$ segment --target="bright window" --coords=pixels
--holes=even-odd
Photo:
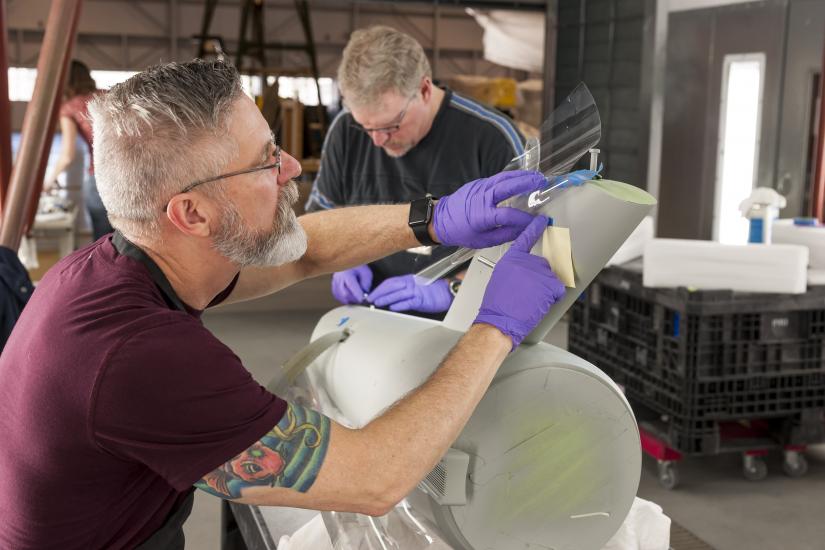
[[[9,95],[11,101],[19,101],[26,102],[30,101],[33,94],[37,73],[35,68],[10,67],[8,71],[9,87]],[[136,73],[135,71],[91,70],[91,75],[100,89],[107,89],[116,84],[124,81]]]
[[[90,73],[96,84],[99,89],[108,89],[117,84],[126,80],[137,73],[137,71],[126,71],[104,70],[91,70]]]
[[[314,78],[304,77],[286,77],[282,76],[278,77],[279,89],[279,96],[283,98],[298,99],[302,104],[311,106],[318,105],[318,94]],[[337,89],[332,78],[323,77],[319,79],[319,83],[322,104],[328,106],[336,104],[339,98]],[[269,77],[268,82],[272,84],[274,77]]]
[[[280,98],[297,99],[304,105],[313,106],[318,104],[318,95],[314,79],[307,77],[286,77],[282,76],[277,78],[279,85],[278,92]],[[338,102],[338,93],[332,78],[319,78],[319,84],[321,92],[322,104],[329,106]],[[241,86],[250,97],[262,95],[262,79],[258,76],[241,75]],[[267,85],[273,85],[275,77],[270,75],[267,79]]]
[[[251,97],[260,96],[262,93],[261,76],[242,75],[240,76],[241,86],[245,93]]]
[[[724,57],[721,100],[714,215],[714,239],[722,243],[733,244],[743,244],[747,242],[749,222],[742,217],[738,207],[741,202],[750,195],[755,185],[759,154],[763,85],[764,81],[765,55],[761,53],[729,55]]]
[[[36,69],[13,67],[9,67],[8,72],[9,100],[13,101],[22,101],[29,102],[33,93],[36,76]]]
[[[283,98],[298,99],[305,105],[318,105],[318,96],[314,79],[306,77],[283,77],[279,78],[279,96]],[[31,100],[38,70],[31,68],[11,67],[9,71],[9,90],[10,100],[27,102]],[[100,89],[109,89],[115,84],[125,81],[136,73],[136,71],[92,70],[91,74]],[[332,78],[319,78],[322,103],[327,106],[337,104],[339,97],[338,91]],[[241,75],[241,86],[249,96],[257,96],[262,94],[262,79],[258,76]],[[267,80],[269,84],[273,83],[275,77],[270,76]]]

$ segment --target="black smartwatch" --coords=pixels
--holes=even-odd
[[[438,246],[438,243],[431,238],[428,230],[428,226],[432,219],[434,206],[432,196],[428,194],[423,198],[411,201],[409,215],[408,224],[420,244],[424,246]]]

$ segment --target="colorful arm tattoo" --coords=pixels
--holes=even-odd
[[[330,435],[330,419],[311,409],[289,403],[287,409],[279,424],[247,449],[210,473],[196,483],[196,487],[222,498],[233,499],[241,497],[244,488],[256,486],[289,488],[302,492],[309,490],[318,475],[326,453]]]

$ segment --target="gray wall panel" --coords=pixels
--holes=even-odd
[[[707,238],[702,233],[703,224],[696,214],[701,211],[703,193],[712,193],[712,189],[705,190],[703,172],[705,150],[702,146],[705,140],[707,123],[702,114],[707,111],[707,86],[708,74],[707,57],[711,55],[711,41],[714,21],[706,17],[696,17],[694,12],[670,14],[667,55],[668,65],[666,76],[665,100],[662,145],[662,162],[657,235],[661,237],[682,238]]]
[[[652,32],[652,21],[655,14],[655,3],[645,0],[559,0],[556,98],[562,98],[582,80],[589,86],[599,108],[602,120],[602,139],[599,145],[606,168],[606,175],[644,188],[646,182],[648,117],[642,103],[648,101],[643,90],[644,73],[647,69],[642,66],[642,49],[646,33]]]
[[[809,198],[811,174],[806,172],[808,165],[809,128],[815,114],[810,101],[815,74],[821,72],[825,18],[825,2],[818,0],[794,1],[790,8],[785,72],[783,78],[783,106],[779,129],[779,141],[777,151],[777,162],[773,181],[779,192],[786,196],[788,203],[787,208],[780,214],[784,217],[807,215]]]
[[[766,57],[759,156],[755,186],[772,186],[775,163],[783,54],[784,22],[788,4],[786,0],[767,0],[757,2],[670,14],[668,42],[658,229],[658,236],[665,237],[710,239],[713,235],[713,224],[723,63],[725,55],[763,52]]]
[[[636,18],[645,16],[647,7],[645,0],[624,0],[616,4],[616,13],[618,17],[631,17]]]

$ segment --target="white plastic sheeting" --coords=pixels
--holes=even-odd
[[[485,59],[493,63],[516,69],[532,72],[544,72],[544,51],[545,17],[543,13],[499,10],[480,12],[468,8],[468,13],[473,16],[484,30],[483,43]]]
[[[629,513],[617,532],[605,546],[603,550],[667,550],[669,546],[671,519],[663,513],[659,505],[636,497]],[[281,536],[277,546],[278,550],[381,550],[381,544],[370,544],[363,535],[363,530],[355,530],[356,536],[348,539],[346,545],[341,541],[334,545],[320,513],[290,536]],[[432,540],[425,544],[427,550],[449,550],[449,546],[439,540]],[[388,524],[388,516],[373,520],[382,524]],[[410,550],[414,545],[403,545],[401,550]],[[402,502],[398,508],[406,511]],[[420,542],[414,541],[415,547],[420,547]],[[360,516],[365,522],[368,518]]]
[[[670,533],[671,519],[663,513],[661,506],[654,503],[637,497],[634,502],[628,515],[618,531],[605,546],[603,550],[668,550],[670,543]]]

